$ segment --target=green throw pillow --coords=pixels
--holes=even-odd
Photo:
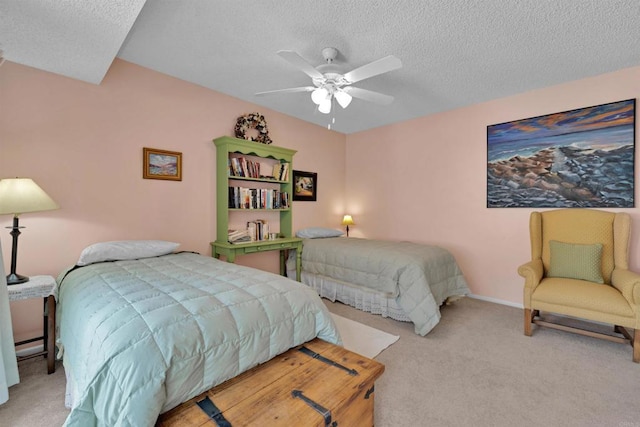
[[[550,266],[547,277],[560,277],[584,280],[597,283],[604,283],[602,275],[601,262],[603,245],[599,243],[595,244],[575,244],[553,241],[549,241],[550,249]]]

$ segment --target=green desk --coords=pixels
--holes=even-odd
[[[287,250],[296,249],[296,280],[300,282],[301,267],[302,239],[294,237],[292,238],[280,238],[272,240],[257,241],[244,243],[234,244],[227,242],[211,242],[212,252],[212,256],[219,259],[221,255],[225,256],[227,262],[234,263],[236,256],[277,250],[280,251],[280,274],[286,277],[286,259],[285,254]]]

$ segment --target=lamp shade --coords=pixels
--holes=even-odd
[[[323,87],[321,87],[314,90],[311,95],[312,101],[317,105],[321,105],[322,101],[326,99],[329,94],[329,92]]]
[[[328,96],[319,104],[318,109],[321,113],[325,114],[329,114],[331,112],[332,100],[332,96]]]
[[[337,90],[334,96],[339,104],[343,109],[347,107],[350,103],[352,100],[352,96],[342,90]]]
[[[4,179],[0,180],[0,214],[12,214],[15,216],[24,213],[44,211],[58,209],[59,207],[32,179],[26,178],[14,178],[10,179]]]
[[[342,225],[346,225],[346,226],[350,225],[354,225],[354,222],[351,215],[344,215],[342,222]]]

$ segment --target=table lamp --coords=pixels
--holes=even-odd
[[[29,278],[16,273],[16,267],[18,236],[21,234],[19,224],[18,220],[20,214],[58,209],[59,207],[34,181],[28,178],[16,178],[14,179],[4,179],[0,180],[0,214],[13,214],[13,227],[7,227],[13,230],[9,233],[13,236],[12,248],[11,267],[10,273],[7,277],[7,285],[13,285],[27,282]]]
[[[343,219],[342,220],[342,225],[346,226],[346,230],[347,238],[349,235],[349,225],[354,225],[354,222],[351,215],[344,215]]]

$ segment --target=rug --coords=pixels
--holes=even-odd
[[[399,336],[390,334],[332,313],[331,314],[342,338],[344,346],[347,350],[360,354],[369,358],[373,358],[398,340]]]

